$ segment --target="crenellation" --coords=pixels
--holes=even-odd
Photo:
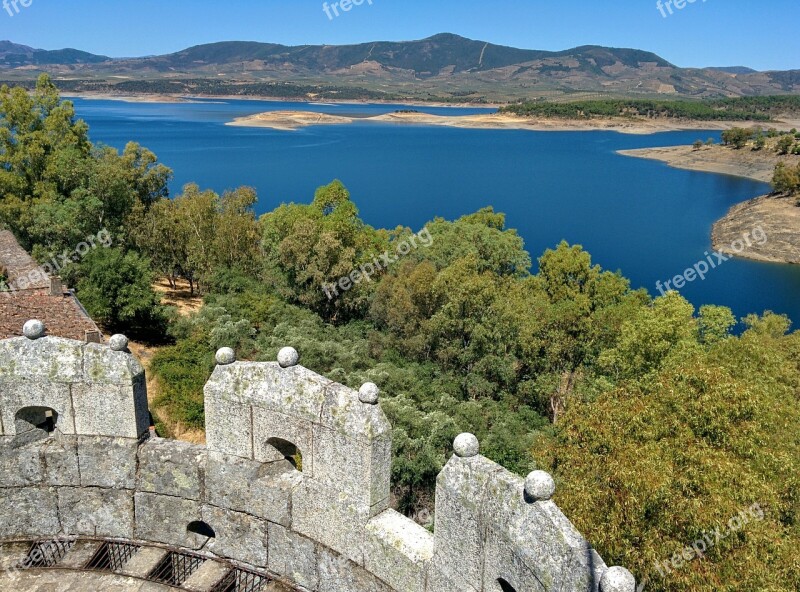
[[[432,534],[414,521],[391,509],[387,509],[370,520],[366,528],[367,532],[365,560],[365,568],[372,573],[383,574],[387,582],[394,590],[425,590],[427,573],[427,568],[433,556],[434,550],[434,538]]]
[[[231,349],[218,352],[218,364],[205,389],[207,445],[202,446],[150,436],[144,370],[128,351],[126,338],[116,335],[108,346],[41,336],[0,341],[0,413],[5,429],[0,438],[0,542],[35,537],[98,537],[142,542],[196,551],[266,571],[310,592],[568,592],[634,592],[633,576],[621,568],[610,570],[551,500],[556,485],[548,474],[535,471],[524,480],[482,456],[477,437],[462,433],[453,444],[455,453],[437,478],[435,534],[390,508],[391,427],[381,408],[379,387],[368,382],[357,392],[301,367],[293,349],[282,350],[280,362],[258,363],[236,361]],[[212,564],[196,577],[200,583],[220,572],[220,566]]]

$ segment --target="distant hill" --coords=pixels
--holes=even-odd
[[[234,41],[200,45],[167,55],[115,59],[70,49],[54,51],[39,50],[5,41],[0,43],[0,76],[6,78],[33,77],[39,71],[48,71],[75,90],[255,95],[262,92],[272,97],[276,87],[313,98],[320,94],[333,99],[338,93],[349,98],[403,98],[472,101],[501,101],[521,99],[567,99],[609,96],[688,97],[693,98],[751,96],[800,93],[800,71],[758,72],[744,67],[680,68],[650,51],[589,45],[556,52],[508,47],[444,33],[426,39],[401,42],[381,41],[350,45],[317,45],[289,46],[269,43]]]
[[[16,44],[10,41],[0,41],[0,67],[14,68],[25,66],[60,65],[93,64],[110,61],[109,57],[96,55],[75,49],[47,50],[35,49],[27,46]]]
[[[742,66],[733,66],[729,67],[711,67],[707,69],[709,69],[727,73],[732,74],[746,74],[755,73],[758,71],[751,68],[746,67]]]

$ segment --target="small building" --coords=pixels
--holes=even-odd
[[[60,278],[50,274],[42,267],[23,249],[10,231],[0,229],[0,275],[3,279],[4,286],[0,294],[0,339],[22,336],[21,328],[25,321],[32,318],[41,319],[47,326],[49,333],[53,336],[89,342],[102,342],[103,338],[100,330],[72,291],[63,286]]]

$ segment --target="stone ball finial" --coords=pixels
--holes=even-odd
[[[299,354],[294,348],[290,347],[284,347],[279,351],[278,355],[277,360],[279,364],[282,368],[287,368],[292,367],[297,365],[299,361]]]
[[[363,403],[372,405],[376,405],[378,403],[380,391],[378,386],[372,382],[367,382],[360,387],[359,392],[359,400]]]
[[[31,340],[36,340],[45,336],[46,334],[46,328],[43,322],[37,319],[33,319],[26,322],[23,327],[23,333],[25,337]]]
[[[551,475],[544,471],[539,470],[531,473],[526,477],[524,489],[527,498],[532,501],[546,501],[551,499],[555,492],[556,486],[554,480]]]
[[[110,338],[109,342],[109,346],[111,350],[119,352],[123,352],[127,351],[128,346],[129,342],[128,338],[124,335],[120,334],[115,334]]]
[[[453,447],[456,455],[462,458],[469,458],[477,456],[480,450],[480,445],[476,436],[469,433],[463,433],[456,437]]]
[[[600,582],[600,592],[635,592],[636,588],[636,580],[632,573],[623,567],[610,567],[603,575]]]
[[[228,347],[223,347],[216,352],[215,358],[218,365],[228,365],[233,364],[236,360],[236,356],[235,352],[232,348]]]

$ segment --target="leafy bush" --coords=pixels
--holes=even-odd
[[[153,277],[148,260],[133,252],[124,252],[118,248],[101,248],[90,251],[81,262],[63,270],[65,279],[76,288],[79,298],[91,316],[109,329],[148,339],[159,339],[163,337],[166,329],[167,315],[152,287]]]

